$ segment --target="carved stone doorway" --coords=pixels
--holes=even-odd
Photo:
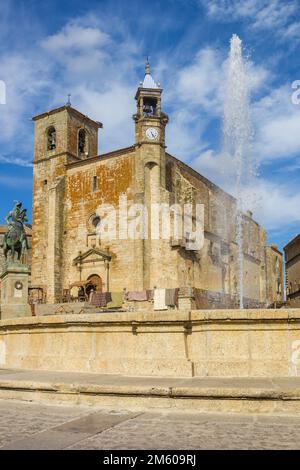
[[[87,293],[89,296],[89,294],[92,289],[97,292],[102,292],[102,280],[100,276],[96,274],[92,274],[94,275],[89,276],[87,280],[89,281],[89,285],[87,287]]]

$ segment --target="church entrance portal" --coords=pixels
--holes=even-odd
[[[102,292],[102,280],[100,276],[96,274],[92,274],[94,275],[89,276],[87,280],[89,281],[89,283],[86,289],[88,295],[89,295],[92,289],[97,292]]]

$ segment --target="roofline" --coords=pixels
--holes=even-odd
[[[170,157],[178,162],[185,167],[190,170],[194,173],[196,177],[199,177],[199,175],[203,181],[209,186],[221,192],[225,195],[231,199],[234,199],[232,200],[237,201],[237,199],[235,197],[228,193],[220,187],[206,178],[206,177],[201,174],[186,163],[175,157],[167,152],[166,151],[166,155],[169,157]]]
[[[283,248],[284,251],[293,244],[297,241],[300,240],[300,234],[297,235],[286,244]]]
[[[166,151],[166,155],[171,158],[178,162],[189,170],[194,173],[196,177],[200,177],[209,187],[220,192],[226,196],[228,198],[236,202],[237,204],[237,199],[233,196],[217,185],[209,180],[204,176],[184,162],[175,157],[167,152]],[[246,218],[252,221],[263,230],[266,230],[252,217],[248,217],[250,216],[243,212],[242,214],[244,218]]]
[[[285,259],[286,268],[288,268],[294,265],[295,263],[300,262],[300,253],[298,253],[296,254],[289,259]]]
[[[267,248],[269,248],[276,252],[282,256],[283,255],[283,251],[282,253],[278,248],[278,247],[273,246],[275,245],[267,245]]]
[[[96,162],[105,160],[111,158],[130,153],[135,150],[136,146],[137,145],[133,145],[133,146],[128,147],[109,152],[105,154],[99,155],[82,160],[77,161],[68,163],[66,166],[67,168],[71,168],[88,164]]]
[[[47,112],[42,113],[33,117],[32,118],[33,121],[36,121],[45,117],[48,116],[52,115],[65,110],[72,113],[77,115],[82,119],[86,120],[92,123],[95,127],[99,128],[103,128],[103,124],[99,121],[95,121],[74,108],[68,105],[65,105],[58,108],[53,109]]]

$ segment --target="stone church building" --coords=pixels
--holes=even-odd
[[[136,93],[136,112],[133,117],[135,128],[135,141],[132,146],[100,155],[98,151],[98,131],[102,125],[75,109],[69,104],[34,117],[35,131],[32,250],[32,285],[42,286],[46,293],[48,303],[58,303],[63,291],[75,282],[93,279],[99,291],[139,291],[156,288],[198,288],[204,293],[215,293],[224,298],[234,298],[238,293],[238,252],[236,232],[237,203],[235,199],[184,163],[167,152],[165,132],[169,117],[163,112],[162,99],[162,90],[152,77],[147,63],[145,76]],[[185,238],[164,240],[138,239],[124,239],[102,240],[97,230],[101,220],[97,212],[99,205],[104,204],[118,205],[120,196],[125,196],[129,202],[143,204],[151,210],[151,204],[160,202],[170,204],[198,203],[204,205],[204,246],[199,250],[188,250]],[[243,215],[244,255],[244,296],[254,305],[269,305],[283,298],[282,256],[275,246],[268,246],[265,230],[255,222],[250,212]]]

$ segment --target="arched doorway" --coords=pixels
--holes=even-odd
[[[97,292],[102,292],[102,280],[100,276],[96,274],[92,274],[94,275],[89,276],[87,280],[89,281],[89,284],[86,289],[87,294],[89,295],[92,289]]]

